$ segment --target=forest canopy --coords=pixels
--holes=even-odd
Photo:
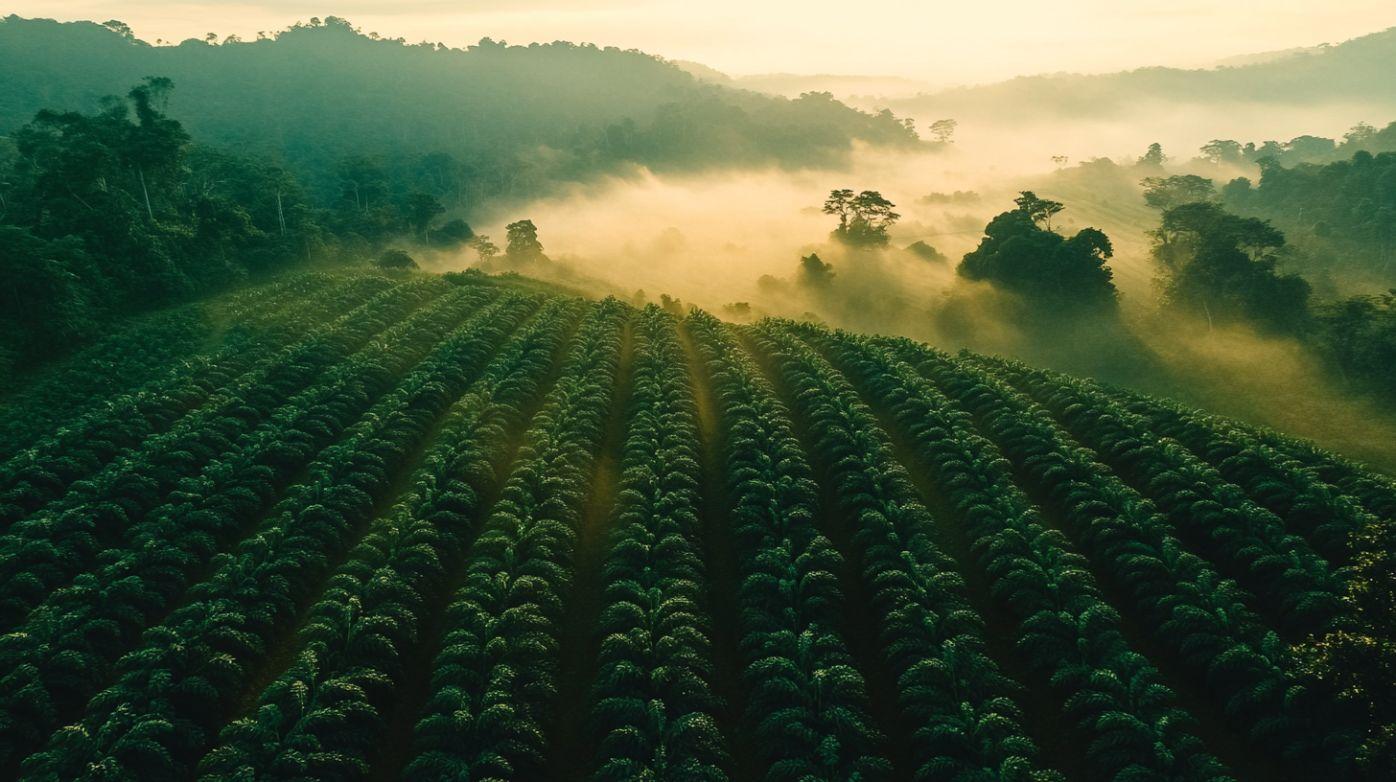
[[[826,93],[812,93],[790,100],[704,83],[667,61],[642,52],[561,41],[520,46],[486,38],[464,49],[366,35],[341,18],[314,19],[254,40],[187,40],[177,46],[150,46],[117,24],[66,23],[9,16],[0,25],[0,133],[9,132],[41,108],[93,111],[102,95],[119,93],[149,74],[161,74],[181,86],[169,109],[184,119],[191,134],[210,145],[231,146],[279,160],[319,195],[339,188],[333,172],[341,160],[354,156],[378,159],[395,179],[427,168],[433,195],[452,206],[491,196],[534,194],[554,183],[639,164],[659,170],[689,170],[720,166],[829,164],[846,158],[854,141],[903,146],[916,143],[916,132],[889,112],[871,114],[849,108]],[[428,168],[417,162],[425,153],[437,156]]]
[[[413,190],[395,191],[374,162],[350,158],[335,169],[339,190],[321,201],[308,194],[291,172],[263,158],[245,157],[199,144],[166,109],[176,91],[169,77],[148,77],[118,96],[104,97],[94,113],[42,110],[16,131],[0,162],[0,369],[24,367],[89,340],[114,318],[206,294],[310,260],[328,258],[341,265],[366,258],[392,238],[409,237],[437,248],[451,248],[474,238],[471,228],[459,218],[434,226],[445,209],[433,195]]]

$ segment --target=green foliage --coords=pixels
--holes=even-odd
[[[412,779],[450,779],[513,775],[535,779],[546,767],[545,711],[557,693],[556,671],[562,614],[571,577],[570,566],[577,536],[577,526],[619,369],[622,327],[631,313],[613,298],[597,306],[583,324],[559,378],[526,435],[517,468],[506,483],[464,565],[464,582],[447,607],[442,649],[432,664],[431,694],[415,730],[416,756],[404,773]]]
[[[1154,258],[1160,263],[1164,277],[1162,294],[1165,303],[1207,318],[1208,322],[1247,322],[1274,333],[1301,333],[1308,329],[1310,286],[1301,276],[1277,272],[1278,252],[1285,244],[1285,236],[1267,221],[1233,215],[1215,203],[1199,202],[1179,205],[1164,212],[1160,227],[1154,233]]]
[[[1318,327],[1315,339],[1322,354],[1334,364],[1343,377],[1376,393],[1386,395],[1396,388],[1396,289],[1385,294],[1374,296],[1357,296],[1336,302],[1326,303],[1317,308],[1316,318]]]
[[[1018,197],[1013,200],[1019,211],[1026,215],[1035,225],[1041,223],[1046,230],[1051,231],[1051,218],[1065,209],[1064,204],[1048,199],[1041,198],[1031,191],[1022,191]]]
[[[623,780],[643,778],[725,782],[726,752],[714,715],[721,704],[710,688],[712,669],[710,630],[703,606],[705,576],[698,513],[700,471],[696,411],[673,318],[652,304],[637,317],[634,365],[615,524],[603,570],[602,607],[597,629],[602,637],[590,719],[598,734],[595,780]]]
[[[421,618],[444,589],[448,572],[458,564],[486,497],[498,483],[493,467],[508,445],[505,433],[521,425],[526,403],[537,395],[578,309],[571,302],[553,301],[489,364],[480,380],[451,409],[439,435],[412,478],[412,488],[371,529],[332,578],[301,630],[295,662],[264,690],[252,714],[223,727],[218,745],[200,764],[204,779],[223,779],[241,774],[283,777],[364,773],[385,749],[376,742],[364,740],[385,730],[396,689],[413,675],[406,665],[421,631]]]
[[[537,778],[563,766],[599,779],[919,780],[1049,782],[1067,774],[1089,779],[1388,778],[1391,763],[1393,482],[1309,445],[1167,403],[999,360],[946,356],[907,340],[864,337],[786,321],[730,327],[695,309],[684,315],[538,293],[538,284],[473,272],[442,278],[300,275],[217,301],[226,329],[210,334],[200,311],[179,307],[116,331],[101,344],[147,379],[67,362],[5,410],[36,410],[53,393],[51,432],[15,438],[0,466],[0,767],[18,778]],[[596,534],[596,481],[608,463],[620,466],[606,535]],[[567,627],[581,601],[597,601],[595,627]],[[560,720],[577,712],[579,743],[558,738]],[[172,353],[134,344],[165,336],[180,344]],[[583,654],[585,681],[559,681]]]
[[[901,216],[892,209],[896,206],[876,191],[863,191],[855,195],[851,189],[832,190],[822,208],[823,213],[839,217],[839,226],[830,234],[836,240],[854,247],[883,247],[889,242],[888,232]]]
[[[969,607],[955,562],[931,540],[932,517],[916,497],[906,471],[897,464],[870,411],[864,407],[845,380],[807,346],[767,324],[754,337],[763,352],[771,356],[817,438],[815,443],[830,480],[839,485],[839,502],[846,516],[859,520],[853,535],[879,615],[881,659],[897,677],[900,715],[912,725],[913,756],[919,776],[950,779],[997,778],[1023,780],[1050,780],[1056,776],[1036,768],[1034,744],[1023,732],[1012,696],[1019,686],[1003,675],[985,651],[982,619]]]
[[[274,357],[293,360],[297,371],[251,376],[239,395],[209,409],[223,417],[191,416],[192,429],[176,426],[145,441],[127,463],[115,461],[91,480],[109,494],[99,498],[80,487],[7,529],[4,571],[30,587],[10,594],[5,613],[33,606],[23,641],[6,646],[13,672],[0,682],[7,713],[30,716],[4,723],[0,744],[7,758],[39,730],[84,701],[111,670],[116,657],[129,650],[149,613],[161,611],[219,546],[243,533],[270,507],[287,481],[387,388],[390,375],[365,384],[362,376],[368,367],[403,367],[417,358],[483,296],[446,296],[407,318],[356,354],[338,353],[341,365],[320,383],[305,387],[308,374],[325,368],[319,361],[337,358],[324,347],[351,350],[388,325],[380,318],[399,319],[430,292],[415,284],[416,296],[378,299],[351,314],[346,326],[313,335],[308,341]],[[220,454],[218,444],[232,442],[241,435],[245,444]],[[141,483],[140,476],[159,467],[160,481]],[[99,529],[71,523],[78,518],[106,525]],[[55,530],[54,518],[70,519],[62,533]],[[44,546],[23,545],[44,535],[49,532]],[[96,566],[96,570],[73,579],[75,572]],[[176,480],[185,492],[169,494]],[[35,594],[43,586],[57,591]]]
[[[965,255],[957,270],[960,275],[972,280],[983,280],[1017,295],[1031,307],[1049,311],[1084,312],[1112,312],[1116,303],[1116,291],[1107,262],[1114,252],[1107,235],[1096,229],[1086,227],[1068,239],[1050,230],[1050,218],[1064,207],[1060,203],[1039,198],[1027,190],[1017,199],[1018,209],[998,215],[985,227],[985,236],[976,249]]]
[[[1280,518],[1248,498],[1241,488],[1222,479],[1212,467],[1174,441],[1159,438],[1146,421],[1088,383],[1045,375],[1016,365],[999,364],[1009,379],[1057,416],[1083,444],[1100,454],[1110,465],[1180,524],[1180,532],[1214,552],[1226,566],[1224,572],[1266,601],[1283,636],[1291,639],[1331,628],[1341,615],[1341,580],[1307,540],[1286,529]]]
[[[102,762],[114,773],[145,777],[185,776],[224,720],[264,649],[294,613],[295,607],[323,579],[328,563],[354,539],[352,533],[374,515],[375,498],[387,490],[393,470],[421,445],[429,427],[478,373],[500,339],[528,311],[514,301],[512,319],[488,311],[437,341],[429,339],[430,355],[413,369],[413,351],[383,350],[368,360],[384,362],[379,370],[345,367],[345,380],[351,383],[374,377],[382,390],[390,389],[336,441],[319,451],[305,481],[292,486],[254,533],[229,550],[198,588],[116,664],[117,679],[90,700],[79,725],[56,732],[46,747],[26,760],[26,774],[67,777],[92,763]],[[245,598],[258,594],[265,602],[251,605]],[[211,668],[203,662],[216,657],[221,664]]]
[[[905,248],[906,251],[926,261],[934,263],[949,263],[949,258],[934,247],[921,240],[918,240]]]
[[[460,219],[453,219],[434,229],[428,229],[428,239],[434,246],[452,248],[468,244],[475,236],[474,232],[466,222]]]
[[[1306,265],[1389,287],[1396,279],[1396,267],[1391,263],[1396,256],[1396,152],[1371,153],[1359,150],[1348,159],[1322,165],[1302,164],[1287,168],[1273,162],[1262,165],[1260,183],[1253,187],[1249,181],[1237,180],[1224,191],[1227,208],[1272,220],[1307,253]]]
[[[538,238],[538,229],[531,220],[526,219],[511,223],[506,226],[507,243],[504,256],[509,262],[517,264],[548,260],[543,251],[543,246]],[[487,250],[483,242],[478,248],[483,258]]]
[[[825,262],[815,252],[801,257],[798,274],[799,281],[805,285],[816,288],[825,288],[829,286],[836,275],[831,265]]]
[[[403,209],[408,221],[420,238],[424,239],[428,238],[430,223],[438,216],[445,213],[445,208],[433,194],[418,192],[413,192],[407,196],[403,205]]]
[[[192,146],[180,123],[162,113],[173,86],[169,79],[150,77],[129,91],[125,99],[108,99],[95,115],[43,110],[16,132],[16,155],[0,175],[8,182],[0,228],[6,262],[0,272],[6,284],[5,328],[0,344],[27,363],[92,337],[115,313],[167,303],[189,294],[207,292],[300,257],[304,244],[318,233],[293,182],[280,170]]]
[[[1307,342],[1348,384],[1386,397],[1396,385],[1396,325],[1391,294],[1358,294],[1306,306],[1306,285],[1294,276],[1274,273],[1275,252],[1287,238],[1293,239],[1292,268],[1302,264],[1305,274],[1339,275],[1353,285],[1390,286],[1396,272],[1391,262],[1396,249],[1396,153],[1371,154],[1361,150],[1350,159],[1322,165],[1302,164],[1287,169],[1271,161],[1263,164],[1259,187],[1242,177],[1232,181],[1221,191],[1226,208],[1260,217],[1236,218],[1216,210],[1187,214],[1174,221],[1174,228],[1197,226],[1223,246],[1207,248],[1208,267],[1198,270],[1197,279],[1173,281],[1174,293],[1197,300],[1201,298],[1183,290],[1218,286],[1222,297],[1270,330],[1307,331]],[[1172,236],[1159,233],[1156,252],[1162,259],[1184,258],[1199,245],[1199,230],[1194,229],[1189,243],[1174,245]],[[1349,135],[1349,145],[1371,145],[1382,133],[1358,129]],[[1232,237],[1257,263],[1246,264],[1224,244]],[[1286,235],[1259,222],[1261,218],[1284,227]]]
[[[2,344],[20,358],[30,359],[59,351],[94,334],[96,326],[89,298],[99,294],[84,287],[83,271],[92,276],[94,263],[85,250],[83,242],[75,237],[46,240],[35,236],[28,230],[11,226],[0,226],[0,256],[5,259],[0,265],[0,333],[7,334]]]
[[[1137,164],[1146,167],[1152,167],[1156,168],[1162,166],[1168,159],[1164,153],[1161,144],[1155,142],[1150,144],[1144,155],[1138,159]]]
[[[1081,446],[1043,409],[1001,379],[967,362],[956,362],[909,341],[899,339],[889,347],[943,389],[1012,462],[1027,490],[1045,498],[1044,511],[1059,520],[1064,532],[1092,562],[1095,571],[1106,574],[1123,588],[1159,646],[1172,650],[1196,676],[1206,679],[1218,705],[1256,741],[1296,763],[1310,763],[1325,752],[1315,742],[1314,702],[1288,673],[1292,664],[1278,638],[1246,604],[1249,597],[1234,581],[1222,577],[1210,563],[1189,551],[1160,512]]]
[[[433,231],[432,222],[445,211],[436,194],[418,191],[397,194],[378,161],[362,156],[347,157],[333,166],[339,190],[318,209],[290,173],[279,166],[194,144],[181,123],[164,113],[174,94],[171,79],[149,76],[122,97],[105,99],[95,114],[43,110],[15,132],[13,148],[0,148],[0,281],[0,366],[33,364],[98,336],[103,326],[117,316],[212,292],[257,275],[266,275],[319,255],[368,255],[392,238],[409,235],[436,247],[456,247],[474,237],[468,225],[457,218]],[[422,163],[442,166],[442,171],[416,170],[418,180],[450,172],[450,161],[426,157]],[[0,22],[0,39],[12,22]]]
[[[404,249],[390,248],[382,253],[375,262],[375,265],[384,270],[408,270],[420,268],[415,260]]]
[[[366,36],[345,20],[332,17],[295,25],[264,40],[210,44],[192,39],[177,46],[149,46],[111,29],[85,22],[66,24],[11,16],[0,22],[0,71],[10,76],[0,86],[0,134],[13,130],[11,123],[51,104],[66,110],[90,110],[90,96],[111,93],[151,73],[167,75],[182,87],[171,104],[199,139],[284,161],[323,203],[339,191],[335,168],[340,161],[356,157],[377,161],[386,176],[384,183],[398,197],[420,190],[453,209],[482,199],[535,194],[555,183],[640,164],[660,170],[777,164],[795,166],[835,163],[846,159],[853,140],[900,147],[916,143],[915,135],[896,116],[859,112],[820,92],[789,100],[703,83],[674,65],[639,51],[564,42],[519,46],[486,39],[464,49]]]
[[[1308,677],[1311,686],[1334,692],[1337,698],[1365,716],[1367,727],[1357,751],[1357,763],[1363,780],[1389,779],[1396,771],[1396,691],[1391,684],[1396,678],[1396,598],[1396,525],[1389,517],[1372,521],[1354,535],[1352,542],[1356,551],[1353,576],[1344,601],[1360,619],[1353,627],[1339,629],[1306,642],[1298,649],[1303,674]]]
[[[866,685],[839,631],[844,598],[838,579],[846,562],[831,542],[814,524],[820,510],[816,485],[788,412],[754,363],[724,326],[707,314],[695,311],[685,322],[718,399],[726,472],[741,579],[739,590],[744,683],[748,688],[746,724],[754,731],[768,780],[798,779],[843,780],[881,778],[889,767],[876,748],[883,739],[869,717]]]
[[[1166,211],[1184,204],[1209,201],[1215,199],[1216,193],[1212,180],[1195,175],[1188,174],[1163,177],[1148,177],[1142,180],[1140,184],[1144,189],[1144,201],[1152,208],[1162,211]]]

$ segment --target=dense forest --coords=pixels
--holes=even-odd
[[[153,46],[136,39],[123,24],[65,23],[11,16],[0,23],[0,133],[10,132],[40,109],[93,111],[105,95],[119,94],[150,74],[171,78],[179,87],[169,108],[201,142],[271,158],[298,176],[312,191],[323,196],[338,192],[338,167],[347,159],[368,158],[385,168],[392,182],[408,181],[454,207],[493,196],[532,194],[556,182],[638,163],[661,170],[768,164],[805,165],[837,162],[846,156],[853,138],[876,144],[914,144],[916,132],[889,113],[873,115],[850,109],[821,92],[789,100],[703,83],[674,65],[646,53],[562,42],[521,46],[484,39],[465,50],[366,35],[341,18],[316,19],[252,40],[189,40],[174,46]]]
[[[494,198],[519,197],[574,179],[641,164],[661,169],[832,162],[846,155],[854,139],[891,146],[915,144],[916,132],[889,114],[864,115],[820,93],[792,101],[699,84],[688,74],[650,54],[561,43],[520,47],[485,40],[465,51],[366,36],[341,19],[314,20],[253,41],[189,40],[178,46],[150,46],[120,23],[62,23],[9,16],[0,24],[0,134],[0,201],[0,243],[10,261],[0,269],[0,367],[22,366],[93,336],[112,315],[157,306],[303,262],[327,259],[340,263],[375,257],[395,238],[440,248],[460,245],[475,237],[462,217]]]
[[[1391,266],[1396,250],[1396,151],[1371,152],[1360,149],[1349,158],[1324,164],[1305,163],[1288,167],[1270,159],[1262,159],[1258,184],[1241,177],[1222,187],[1222,196],[1230,209],[1270,219],[1283,228],[1316,264],[1336,278],[1396,282],[1396,270]],[[1396,124],[1386,130],[1394,137],[1387,150],[1396,149]]]
[[[194,143],[180,122],[163,113],[175,87],[167,77],[149,77],[120,97],[108,97],[95,114],[43,110],[10,137],[0,166],[0,371],[30,366],[103,333],[114,318],[212,292],[321,258],[341,265],[366,258],[394,238],[407,237],[443,247],[472,239],[472,232],[462,220],[437,221],[444,208],[430,193],[388,191],[382,172],[361,160],[340,181],[340,191],[322,204],[306,192],[294,176],[279,165]]]

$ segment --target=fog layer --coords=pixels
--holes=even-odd
[[[859,148],[846,169],[770,169],[664,177],[643,168],[565,189],[542,199],[496,206],[471,220],[475,228],[503,245],[505,223],[526,218],[535,223],[549,261],[514,269],[593,293],[655,302],[666,296],[742,323],[767,315],[818,319],[835,326],[909,336],[951,351],[962,348],[1001,354],[1170,396],[1319,441],[1342,451],[1389,466],[1396,463],[1396,423],[1375,405],[1333,389],[1308,353],[1292,340],[1267,338],[1240,328],[1221,330],[1158,310],[1148,232],[1157,226],[1158,214],[1144,205],[1134,161],[1150,142],[1162,142],[1175,170],[1197,170],[1221,183],[1254,170],[1190,161],[1198,146],[1213,138],[1285,139],[1306,133],[1337,136],[1357,121],[1381,122],[1354,105],[1272,111],[1159,111],[1135,122],[1065,119],[1018,125],[966,123],[951,144],[902,154]],[[954,272],[961,257],[978,244],[988,219],[1013,207],[1012,199],[1024,188],[1064,202],[1067,207],[1053,226],[1067,235],[1089,225],[1107,232],[1116,250],[1110,263],[1120,292],[1123,330],[1086,323],[1068,332],[1039,333],[1004,314],[1011,303],[989,286],[965,281]],[[833,219],[819,211],[825,195],[835,188],[875,189],[894,202],[901,217],[885,250],[854,250],[830,240]],[[834,277],[818,285],[802,276],[800,259],[813,252],[830,265]],[[469,252],[431,259],[442,270],[475,266],[479,259]],[[936,259],[904,249],[922,241],[945,257]],[[511,268],[495,259],[491,270]]]

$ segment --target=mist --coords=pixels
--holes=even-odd
[[[66,22],[0,15],[0,500],[0,714],[0,778],[346,778],[692,779],[827,778],[1379,780],[1396,759],[1396,79],[1392,0],[1266,4],[980,3],[705,3],[575,0],[308,4],[54,0],[31,8],[93,17]],[[157,6],[198,26],[189,41],[148,40]],[[1313,39],[1350,26],[1362,36],[1328,46]]]
[[[1383,465],[1396,464],[1396,421],[1377,404],[1337,388],[1313,356],[1292,339],[1269,337],[1236,325],[1221,330],[1159,310],[1149,235],[1160,215],[1143,203],[1135,161],[1150,143],[1159,142],[1170,156],[1169,172],[1196,172],[1222,184],[1236,176],[1257,176],[1253,166],[1219,166],[1192,159],[1198,146],[1214,138],[1285,139],[1304,134],[1337,137],[1358,121],[1382,122],[1370,106],[1295,107],[1278,113],[1254,106],[1224,111],[1160,106],[1130,120],[1054,118],[1019,125],[978,120],[962,123],[952,144],[899,152],[860,145],[842,168],[774,168],[666,175],[641,167],[585,183],[571,183],[542,198],[494,205],[471,219],[472,227],[502,244],[505,224],[524,217],[535,222],[550,262],[513,270],[596,295],[614,295],[633,301],[678,300],[740,323],[770,316],[817,320],[838,327],[913,337],[951,352],[962,348],[1003,355],[1184,400],[1305,437]],[[1089,225],[1107,232],[1115,248],[1109,264],[1121,296],[1118,322],[1059,324],[1045,330],[1016,316],[1012,297],[955,274],[960,258],[978,244],[988,219],[1013,207],[1012,199],[1026,188],[1066,204],[1053,226],[1067,236]],[[832,218],[819,211],[826,193],[839,187],[879,190],[901,215],[884,250],[858,250],[831,240]],[[428,266],[449,271],[478,265],[472,252],[430,256]],[[801,258],[813,253],[831,267],[832,279],[814,282],[801,274]],[[943,256],[933,259],[904,249],[920,241]],[[511,270],[497,261],[491,271]]]

